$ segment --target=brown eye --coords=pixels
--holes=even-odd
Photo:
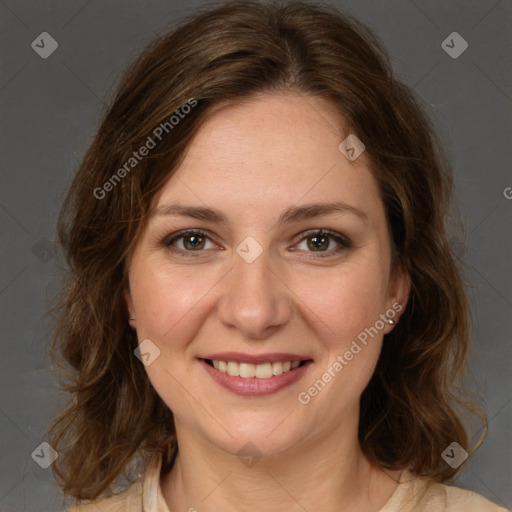
[[[307,248],[307,252],[326,253],[325,256],[331,256],[351,247],[351,242],[341,234],[333,232],[320,230],[313,230],[305,233],[301,240],[301,243],[305,241]],[[338,246],[329,250],[328,248],[332,245],[332,241]],[[324,257],[324,254],[319,254],[318,257]]]
[[[180,253],[203,252],[208,241],[213,244],[211,241],[209,236],[204,232],[200,230],[186,230],[188,231],[183,231],[166,238],[163,242],[165,246],[174,251]],[[177,247],[177,242],[182,240],[181,247]]]

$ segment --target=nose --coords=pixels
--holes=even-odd
[[[292,293],[279,276],[279,271],[273,268],[267,250],[264,249],[257,259],[249,263],[236,253],[233,257],[233,269],[226,277],[223,291],[218,308],[218,314],[222,323],[228,327],[238,329],[245,338],[261,340],[267,337],[281,326],[285,325],[290,319],[293,313],[292,300]]]

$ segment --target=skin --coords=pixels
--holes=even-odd
[[[262,95],[216,112],[199,130],[180,167],[154,198],[155,209],[170,203],[217,208],[227,216],[226,224],[177,216],[153,215],[130,260],[127,305],[140,342],[148,337],[162,353],[145,369],[154,388],[173,412],[180,450],[172,470],[160,478],[163,496],[171,510],[226,511],[378,511],[395,491],[400,472],[386,472],[370,463],[361,452],[357,437],[360,395],[373,374],[384,336],[394,327],[388,324],[306,405],[299,404],[296,396],[310,387],[365,328],[372,326],[397,301],[405,309],[411,282],[405,273],[391,274],[390,238],[378,189],[364,154],[351,163],[337,147],[348,134],[342,131],[340,117],[326,100],[289,93]],[[248,353],[293,352],[314,360],[299,381],[273,395],[261,397],[240,397],[214,383],[196,358],[222,350]],[[353,214],[340,212],[281,225],[276,220],[288,207],[341,200],[365,212],[366,222]],[[350,238],[353,246],[336,253],[337,241],[331,237],[317,250],[310,237],[300,240],[306,230],[328,229]],[[183,229],[203,229],[209,234],[200,250],[194,249],[189,238],[175,240],[173,247],[182,253],[174,252],[161,241]],[[262,254],[250,264],[238,255],[235,248],[250,235],[264,248]],[[251,468],[242,463],[236,453],[250,441],[262,456]]]

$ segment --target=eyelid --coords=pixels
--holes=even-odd
[[[348,237],[343,234],[336,231],[331,230],[322,228],[316,228],[314,229],[310,229],[303,232],[301,234],[299,241],[301,241],[315,235],[318,236],[326,235],[336,240],[343,245],[350,247],[352,246],[352,241]]]

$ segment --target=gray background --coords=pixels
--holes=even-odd
[[[51,469],[41,470],[30,455],[43,440],[46,427],[57,411],[59,395],[49,368],[47,352],[53,322],[44,315],[58,290],[59,272],[53,245],[56,216],[66,190],[82,156],[97,129],[104,104],[109,98],[122,70],[157,33],[206,2],[159,1],[39,1],[9,0],[0,2],[1,49],[0,103],[1,107],[0,220],[1,246],[0,285],[1,342],[0,371],[0,511],[61,511],[58,491],[52,483]],[[475,347],[471,362],[475,378],[474,387],[482,396],[491,426],[484,446],[466,462],[455,484],[473,490],[506,507],[512,507],[511,460],[512,381],[511,376],[511,221],[512,217],[511,128],[511,0],[469,1],[356,0],[335,2],[375,29],[391,54],[397,75],[419,92],[435,122],[454,167],[457,197],[466,227],[466,241],[454,237],[454,244],[467,263],[474,315]],[[43,32],[48,32],[60,45],[52,55],[43,60],[30,45]],[[455,30],[470,44],[467,50],[454,60],[440,45]]]

